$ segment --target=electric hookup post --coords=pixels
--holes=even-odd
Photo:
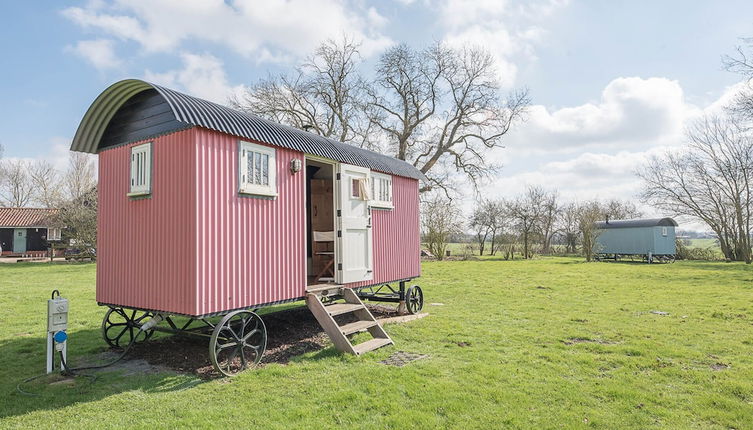
[[[48,300],[47,348],[47,374],[52,373],[54,368],[54,357],[56,352],[62,353],[63,359],[67,363],[67,335],[66,331],[67,327],[69,305],[67,299],[60,297],[59,290],[53,290],[51,299]]]

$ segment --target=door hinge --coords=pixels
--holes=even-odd
[[[341,180],[341,175],[342,174],[338,173],[336,175],[336,180]]]
[[[339,208],[336,212],[336,216],[339,217],[341,217],[341,211]]]
[[[342,263],[338,263],[338,270],[340,271],[344,270],[342,268]]]
[[[342,232],[343,231],[339,230],[337,232],[337,237],[342,237]]]

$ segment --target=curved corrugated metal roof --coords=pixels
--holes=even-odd
[[[666,218],[642,219],[618,220],[610,220],[596,223],[597,228],[602,229],[633,228],[638,227],[672,226],[677,227],[678,223],[671,218],[665,217]]]
[[[176,120],[190,125],[197,126],[302,152],[391,174],[425,180],[424,174],[405,161],[343,143],[308,132],[273,122],[248,113],[242,112],[211,102],[140,80],[128,79],[113,84],[98,96],[84,115],[71,145],[71,150],[90,153],[98,153],[101,139],[108,124],[119,108],[133,96],[143,91],[154,89],[165,99],[171,108]]]

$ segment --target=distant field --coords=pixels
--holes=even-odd
[[[690,245],[691,247],[704,248],[712,248],[719,249],[719,245],[717,239],[690,239],[691,244]]]
[[[741,263],[679,262],[672,264],[587,263],[575,258],[542,258],[511,261],[489,258],[473,261],[426,262],[422,264],[423,277],[416,281],[424,287],[429,317],[386,328],[397,344],[360,357],[343,356],[330,347],[296,357],[288,364],[270,364],[232,379],[200,380],[190,374],[105,373],[91,385],[86,379],[47,388],[33,383],[29,389],[46,391],[45,397],[23,397],[15,392],[15,383],[44,369],[44,332],[46,300],[54,287],[71,300],[70,362],[78,363],[105,349],[99,330],[103,310],[94,303],[95,265],[0,264],[0,428],[280,428],[363,428],[367,429],[442,428],[580,428],[627,429],[666,428],[753,429],[753,267]],[[426,354],[430,357],[399,368],[378,363],[397,350]]]

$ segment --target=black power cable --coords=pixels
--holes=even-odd
[[[136,339],[144,331],[140,329],[139,330],[119,356],[113,360],[104,364],[98,365],[86,366],[75,368],[69,368],[63,356],[62,351],[59,351],[60,358],[62,366],[61,373],[66,376],[81,376],[91,378],[92,384],[97,377],[98,376],[90,374],[77,374],[78,371],[87,370],[99,369],[111,366],[115,364],[124,358],[135,343]],[[22,381],[17,384],[17,390],[20,394],[28,396],[40,396],[40,394],[30,392],[23,390],[22,386],[32,381],[48,375],[47,373],[36,375]]]

